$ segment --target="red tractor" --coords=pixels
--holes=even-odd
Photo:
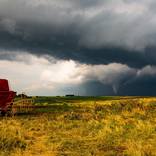
[[[4,79],[0,79],[0,111],[2,115],[5,115],[9,109],[10,108],[12,107],[14,98],[16,96],[16,92],[10,90],[8,82],[8,80]]]

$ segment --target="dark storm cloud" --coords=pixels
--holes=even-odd
[[[144,96],[156,96],[156,75],[145,75],[147,76],[137,78],[133,78],[129,83],[120,84],[119,88],[118,88],[117,92],[114,92],[114,90],[111,85],[107,84],[104,84],[98,81],[89,82],[82,85],[82,86],[81,90],[85,90],[83,91],[83,95],[96,96],[118,95],[121,96],[139,96],[137,95]],[[128,79],[127,80],[128,82]]]
[[[127,82],[120,86],[119,90],[118,95],[129,95],[136,96],[134,95],[151,96],[155,96],[156,94],[156,67],[147,66],[134,77],[130,79]]]
[[[103,95],[107,96],[112,95],[116,95],[111,85],[107,84],[104,84],[98,81],[91,81],[93,82],[88,82],[84,84],[81,86],[80,85],[82,92],[83,90],[83,95],[88,96],[88,95],[91,96],[103,96]]]
[[[56,0],[0,0],[0,59],[2,60],[9,59],[7,60],[27,61],[27,57],[16,57],[20,52],[26,56],[25,52],[34,54],[38,56],[45,56],[49,59],[47,55],[58,58],[56,59],[68,60],[72,59],[85,64],[97,65],[98,64],[110,64],[117,63],[121,65],[125,65],[129,70],[122,72],[123,68],[119,69],[119,72],[115,74],[108,74],[107,80],[115,77],[111,83],[104,79],[105,82],[101,82],[95,75],[87,75],[86,79],[90,78],[90,80],[85,82],[83,85],[87,90],[86,95],[105,95],[116,94],[129,95],[129,94],[134,95],[138,93],[144,95],[148,93],[152,95],[156,93],[154,87],[156,83],[154,79],[156,77],[154,65],[156,67],[156,13],[155,8],[156,2],[153,0],[142,0],[141,2],[136,0]],[[106,75],[105,71],[98,75]],[[146,67],[151,67],[148,71]],[[137,75],[139,71],[142,75]]]
[[[15,0],[11,1],[7,0],[0,0],[0,48],[4,50],[15,51],[15,50],[26,51],[38,55],[48,54],[56,57],[60,59],[73,59],[84,63],[93,64],[108,64],[114,62],[120,63],[139,68],[148,65],[156,65],[155,53],[156,47],[155,49],[156,33],[155,28],[156,24],[155,20],[155,14],[151,11],[155,10],[150,8],[154,2],[153,0],[147,1],[145,0],[140,3],[136,1],[120,0],[116,1],[108,0],[105,1],[101,0],[85,0],[87,1],[79,0],[59,0],[55,1],[43,0],[39,1],[35,0]]]
[[[95,66],[90,69],[88,74],[86,74],[85,80],[87,80],[84,84],[83,82],[82,88],[86,89],[87,93],[86,94],[88,93],[88,95],[118,95],[120,90],[120,87],[125,84],[129,83],[130,80],[134,79],[137,75],[138,70],[136,70],[132,68],[127,67],[126,65],[116,64],[110,64],[106,66]],[[144,72],[145,71],[141,72],[144,73]]]
[[[116,75],[115,81],[112,81],[112,83],[108,83],[105,79],[104,83],[95,79],[82,84],[81,89],[82,90],[84,95],[96,96],[109,95],[129,96],[139,96],[137,95],[144,96],[156,96],[156,67],[152,66],[146,66],[146,67],[142,69],[135,72],[130,70],[130,72],[128,72],[124,75],[122,74]]]

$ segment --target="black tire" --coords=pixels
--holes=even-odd
[[[6,111],[1,111],[1,115],[4,116],[6,115]]]

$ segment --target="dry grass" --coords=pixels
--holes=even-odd
[[[29,115],[0,118],[0,155],[3,156],[41,156],[95,156],[113,155],[122,156],[122,155],[133,156],[152,156],[156,155],[156,104],[155,99],[149,98],[151,99],[124,100],[110,101],[90,101],[74,102],[74,106],[71,110],[64,109],[61,111],[55,111],[52,113],[47,113],[35,115]],[[70,101],[68,105],[73,105]]]

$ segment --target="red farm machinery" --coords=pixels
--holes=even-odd
[[[23,109],[27,111],[30,109],[32,109],[32,103],[35,101],[31,98],[29,99],[27,98],[22,96],[22,97],[17,99],[16,101],[14,100],[16,96],[16,92],[15,92],[11,90],[10,89],[9,85],[8,80],[4,79],[0,79],[0,111],[1,115],[16,113],[18,111],[23,111]]]
[[[13,99],[15,98],[16,94],[16,92],[10,90],[8,82],[8,80],[4,79],[0,79],[0,110],[2,115],[5,115],[10,108],[12,107],[13,103]]]

